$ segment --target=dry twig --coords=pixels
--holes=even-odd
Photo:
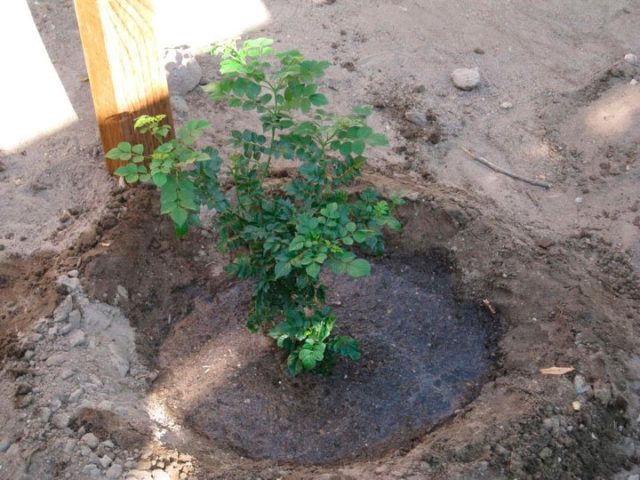
[[[462,150],[473,159],[493,170],[497,172],[532,185],[541,187],[546,189],[550,189],[552,185],[550,183],[538,180],[528,178],[511,172],[490,162],[484,158],[476,155],[468,149],[462,146]]]

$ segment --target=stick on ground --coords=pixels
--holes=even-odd
[[[546,182],[528,178],[511,172],[490,162],[484,158],[476,155],[468,149],[462,146],[462,150],[473,159],[493,170],[497,172],[505,175],[514,179],[519,180],[532,185],[541,187],[546,189],[550,189],[553,184]]]

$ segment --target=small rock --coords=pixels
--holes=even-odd
[[[55,308],[53,316],[54,322],[58,323],[66,320],[69,314],[73,308],[73,300],[71,295],[69,295]]]
[[[79,289],[80,285],[80,282],[78,278],[69,277],[65,275],[63,275],[57,278],[56,284],[59,291],[71,293]]]
[[[36,353],[32,350],[28,350],[24,353],[23,358],[28,361],[34,358],[35,354]]]
[[[71,347],[76,347],[84,345],[86,342],[86,337],[85,333],[81,330],[75,329],[69,336],[69,342]]]
[[[500,108],[504,110],[508,110],[512,108],[513,108],[513,104],[511,102],[505,101],[500,104]]]
[[[591,387],[590,386],[586,381],[585,377],[579,374],[575,376],[574,380],[574,384],[576,392],[579,395],[584,394],[590,391]]]
[[[451,78],[456,88],[466,91],[472,90],[477,87],[480,83],[481,77],[478,68],[469,69],[467,68],[460,68],[453,71],[451,75]]]
[[[634,86],[638,84],[639,83],[635,78],[630,81],[630,85]]]
[[[84,435],[83,435],[81,439],[82,443],[83,442],[92,449],[94,449],[98,446],[99,442],[99,441],[96,436],[92,433],[88,433]]]
[[[68,379],[69,378],[74,375],[74,374],[73,370],[69,369],[64,369],[61,374],[61,378],[64,380]]]
[[[73,278],[74,278],[78,277],[79,273],[79,271],[75,269],[68,272],[67,271],[67,276]]]
[[[153,480],[171,480],[169,474],[163,470],[161,469],[156,469],[152,471],[152,476]]]
[[[583,202],[583,197],[579,196],[575,198],[575,203],[580,204]]]
[[[180,116],[184,116],[189,112],[189,108],[185,98],[179,95],[171,95],[170,98],[171,105],[174,111]]]
[[[81,325],[81,317],[82,319],[81,313],[77,310],[72,310],[69,314],[68,319],[68,323],[74,328],[79,328]]]
[[[67,360],[67,354],[63,352],[56,352],[47,358],[46,363],[45,361],[46,366],[57,366],[62,364],[66,362]]]
[[[112,464],[112,459],[107,455],[102,455],[104,456],[100,458],[100,463],[102,466],[102,467],[106,469],[107,468]]]
[[[106,474],[107,478],[115,480],[115,479],[119,479],[123,472],[123,467],[120,465],[116,463],[117,464],[114,464],[107,470]]]
[[[638,474],[633,474],[628,476],[627,480],[640,480],[640,475]]]
[[[42,407],[40,410],[40,417],[44,422],[48,422],[50,419],[52,412],[50,408],[46,407]]]
[[[0,438],[0,453],[4,453],[5,452],[10,448],[12,443],[11,442],[8,437],[2,437],[4,438]]]
[[[49,403],[49,407],[55,412],[59,410],[61,408],[62,404],[61,400],[57,397],[54,397]]]
[[[109,344],[109,349],[111,352],[111,359],[112,363],[121,376],[125,377],[128,372],[130,367],[129,362],[121,353],[117,347],[113,344]]]
[[[632,53],[629,53],[624,56],[624,60],[628,63],[635,66],[640,66],[640,61],[637,55],[636,55]]]
[[[114,443],[110,440],[106,440],[100,444],[105,448],[112,449],[115,447]]]
[[[66,335],[74,329],[74,327],[72,324],[68,323],[64,325],[58,330],[59,335],[64,336]]]
[[[29,393],[25,395],[20,395],[15,398],[15,404],[17,408],[22,409],[23,409],[29,406],[33,401],[33,394]]]
[[[74,403],[78,401],[84,392],[82,387],[79,387],[69,395],[69,402]]]
[[[58,428],[61,429],[66,429],[70,422],[70,416],[67,414],[63,412],[54,415],[52,419],[52,424]]]
[[[479,55],[484,55],[485,53],[485,52],[482,48],[476,47],[473,52]]]
[[[43,335],[42,335],[38,333],[34,333],[30,336],[30,340],[35,343],[37,343],[41,341],[44,338]]]
[[[405,119],[410,122],[414,124],[425,128],[428,124],[426,113],[418,111],[406,111],[405,114]]]
[[[77,445],[77,441],[74,439],[68,439],[65,444],[64,451],[66,454],[70,454],[74,453]]]
[[[552,451],[549,447],[544,447],[539,453],[539,457],[543,459],[546,459],[552,456],[553,452]]]
[[[51,337],[55,337],[58,333],[58,328],[55,324],[54,326],[48,329],[48,335]]]
[[[172,95],[185,95],[196,87],[199,83],[202,77],[202,69],[191,51],[187,48],[174,48],[165,50],[163,61],[164,63],[169,89]]]
[[[581,403],[578,401],[574,401],[573,400],[572,405],[573,410],[577,412],[580,411],[581,407]]]
[[[127,301],[129,297],[127,289],[123,286],[122,285],[118,285],[116,288],[117,294],[118,295],[124,299],[127,299]]]

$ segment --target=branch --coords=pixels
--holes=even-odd
[[[553,184],[546,182],[528,178],[511,172],[490,162],[484,158],[476,155],[468,149],[464,147],[461,147],[463,151],[473,159],[480,163],[497,172],[512,178],[518,180],[522,181],[531,185],[538,186],[546,189],[550,189]]]

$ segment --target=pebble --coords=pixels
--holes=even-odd
[[[78,277],[79,273],[79,271],[74,269],[68,272],[67,271],[67,276],[73,278],[74,278]]]
[[[129,295],[127,290],[124,286],[120,285],[119,284],[116,288],[117,294],[121,297],[128,300],[129,299]]]
[[[580,204],[583,202],[583,197],[579,197],[581,196],[575,198],[575,203]]]
[[[106,474],[107,478],[112,479],[119,479],[123,472],[123,470],[122,466],[116,463],[117,464],[114,464],[107,470]]]
[[[69,336],[69,342],[71,347],[76,347],[84,345],[86,342],[86,337],[85,333],[81,330],[75,329]]]
[[[58,322],[65,321],[73,308],[73,300],[71,295],[69,295],[55,308],[53,316],[54,322]]]
[[[640,480],[640,475],[638,474],[633,474],[628,476],[627,480]]]
[[[37,343],[41,341],[44,338],[43,335],[42,335],[38,333],[34,333],[30,336],[30,340],[35,343]]]
[[[51,409],[47,407],[42,407],[40,410],[40,417],[44,422],[48,422],[50,420],[52,413]]]
[[[64,369],[61,374],[61,378],[64,380],[68,379],[69,378],[74,374],[73,370],[69,369]]]
[[[62,352],[57,352],[48,357],[45,363],[47,367],[48,366],[57,366],[62,364],[66,362],[67,361],[67,357],[66,353]]]
[[[70,422],[70,417],[67,413],[61,412],[53,416],[52,421],[53,425],[60,429],[66,429]]]
[[[58,327],[54,325],[54,326],[48,329],[48,335],[51,337],[55,337],[58,333]]]
[[[74,310],[70,312],[68,317],[68,321],[70,325],[75,328],[79,328],[81,325],[81,314],[78,310]]]
[[[624,60],[628,63],[635,66],[640,66],[640,61],[637,55],[636,55],[632,53],[629,53],[624,56]]]
[[[575,376],[574,381],[575,390],[578,395],[580,395],[586,393],[591,389],[590,385],[586,382],[586,380],[584,376],[578,374],[578,375]]]
[[[171,95],[170,100],[171,105],[173,110],[181,116],[185,115],[189,112],[189,108],[185,98],[179,95]]]
[[[78,401],[84,392],[82,387],[79,387],[69,395],[69,402],[70,402],[74,403]]]
[[[414,124],[425,128],[428,124],[426,113],[418,111],[406,111],[405,114],[405,119],[410,122]]]
[[[32,350],[28,350],[24,353],[23,358],[28,361],[34,358],[35,354],[36,353]]]
[[[635,78],[630,81],[630,85],[634,86],[638,84],[639,83]]]
[[[100,444],[105,448],[112,449],[115,447],[114,443],[110,440],[106,440]]]
[[[56,284],[59,289],[70,293],[77,290],[80,286],[80,282],[78,278],[69,277],[65,275],[63,275],[57,278]]]
[[[478,68],[469,69],[467,68],[460,68],[453,71],[451,75],[451,78],[456,88],[466,91],[472,90],[477,87],[480,83],[481,77]]]
[[[84,435],[83,435],[81,439],[82,443],[83,442],[92,449],[94,449],[98,446],[99,442],[99,441],[96,436],[92,433],[88,433]]]
[[[68,323],[67,323],[60,328],[58,332],[61,336],[63,336],[67,335],[70,331],[74,329],[74,327],[72,324]]]
[[[65,444],[64,451],[65,453],[70,454],[74,453],[75,450],[77,445],[77,441],[74,439],[68,439]]]
[[[572,405],[573,410],[577,412],[580,411],[581,407],[581,403],[578,401],[574,401],[573,400]]]
[[[107,468],[112,464],[112,460],[108,455],[104,455],[101,459],[100,457],[100,463],[102,466],[102,467],[106,469]]]
[[[9,449],[11,445],[11,441],[7,438],[6,437],[0,439],[0,453],[4,453],[5,452]]]
[[[548,447],[544,447],[540,452],[539,454],[540,458],[545,459],[551,457],[553,453],[551,449]]]
[[[505,101],[500,104],[500,108],[504,110],[507,110],[513,108],[513,104],[511,102]]]
[[[152,476],[153,480],[171,480],[169,474],[163,470],[161,469],[156,469],[152,471]]]

